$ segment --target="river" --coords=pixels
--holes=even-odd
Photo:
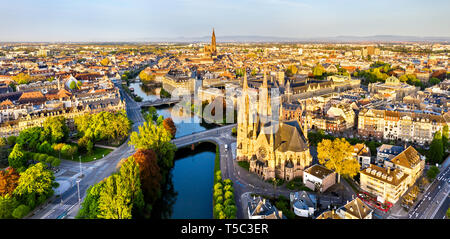
[[[212,202],[213,176],[215,153],[215,146],[210,143],[203,143],[195,147],[194,151],[189,148],[183,148],[176,151],[174,167],[171,172],[171,182],[169,182],[173,188],[162,197],[167,201],[167,205],[163,205],[165,217],[176,219],[209,219],[213,217],[212,212]],[[157,113],[165,118],[170,117],[183,120],[175,122],[177,130],[175,138],[203,131],[207,128],[199,124],[199,117],[194,115],[180,112],[175,112],[172,107],[157,107]],[[134,89],[134,93],[146,100],[154,100],[159,98],[159,88],[143,90],[139,83],[131,83],[129,87]]]

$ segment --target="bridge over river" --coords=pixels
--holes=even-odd
[[[231,129],[237,125],[238,124],[232,124],[208,130],[207,130],[189,135],[183,136],[172,140],[172,143],[176,145],[179,148],[191,145],[192,144],[200,142],[211,142],[219,145],[219,141],[217,140],[218,136],[219,136],[224,133],[230,133],[231,135]]]
[[[141,108],[146,107],[156,106],[169,105],[169,106],[177,103],[181,101],[181,99],[163,98],[161,99],[160,99],[145,101],[139,102],[138,104]]]

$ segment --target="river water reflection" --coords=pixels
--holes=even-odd
[[[180,149],[176,152],[174,168],[172,169],[170,177],[171,181],[167,184],[169,189],[163,192],[162,199],[160,203],[157,217],[167,218],[182,219],[192,218],[193,219],[208,219],[212,218],[212,198],[213,176],[215,153],[215,146],[210,143],[202,143],[192,151],[190,147]],[[184,120],[182,122],[174,121],[177,128],[176,137],[180,137],[194,133],[204,131],[206,128],[200,124],[200,120],[198,116],[193,115],[174,110],[172,107],[157,108],[158,115],[162,115],[166,118],[170,117]],[[152,89],[144,89],[140,87],[140,83],[131,83],[129,87],[134,89],[134,93],[146,100],[154,100],[160,98],[158,94],[160,89],[156,88]]]

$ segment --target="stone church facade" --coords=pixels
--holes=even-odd
[[[257,98],[249,96],[249,92],[246,74],[244,77],[243,92],[238,104],[237,154],[237,161],[248,161],[250,165],[250,171],[258,175],[264,180],[269,180],[275,178],[282,179],[288,181],[303,175],[303,170],[311,165],[312,159],[309,149],[306,124],[302,125],[298,120],[286,121],[281,121],[282,117],[282,104],[280,103],[277,110],[278,114],[274,117],[276,113],[272,113],[272,106],[270,102],[273,98],[269,97],[267,83],[267,79],[264,73],[264,82],[259,91],[259,96],[257,100],[249,100]]]

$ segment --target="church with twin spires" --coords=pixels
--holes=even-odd
[[[259,97],[252,97],[250,93],[247,81],[247,74],[244,75],[243,90],[238,103],[237,153],[236,158],[239,161],[245,161],[249,162],[250,166],[249,170],[265,180],[276,178],[282,179],[288,181],[294,178],[303,176],[303,170],[312,164],[312,157],[309,150],[306,124],[301,124],[298,120],[286,121],[281,121],[282,109],[281,101],[278,106],[273,106],[270,101],[279,100],[269,95],[266,73],[264,73],[264,80],[262,85],[259,90]],[[278,107],[278,109],[272,109],[272,107]],[[274,110],[279,112],[273,114]]]

